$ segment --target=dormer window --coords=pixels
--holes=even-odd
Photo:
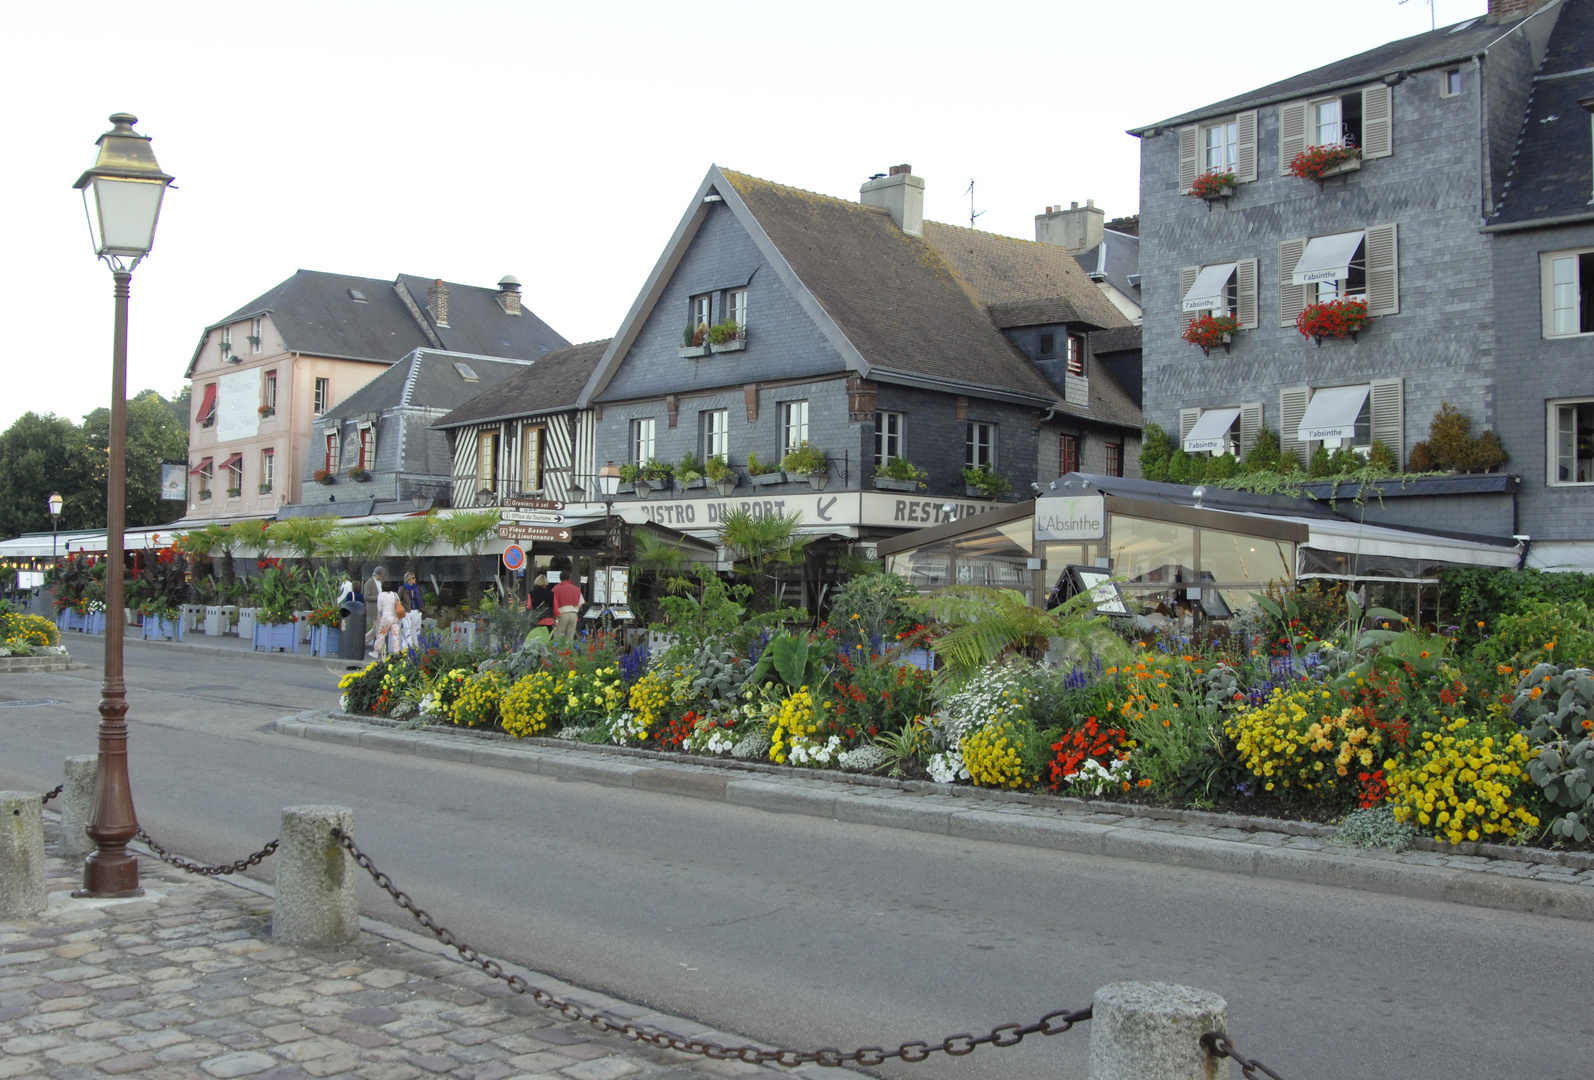
[[[1052,358],[1056,356],[1056,334],[1052,332],[1042,332],[1039,336],[1038,350],[1037,354],[1038,358]]]
[[[454,362],[454,366],[462,379],[469,382],[475,382],[479,381],[479,377],[467,363],[461,362]]]
[[[1080,335],[1068,334],[1067,339],[1067,374],[1082,377],[1085,373],[1085,338]]]
[[[353,301],[360,303],[368,303],[367,298],[361,290],[350,288],[347,292]]]

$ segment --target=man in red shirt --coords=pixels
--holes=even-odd
[[[555,638],[573,639],[576,635],[578,617],[583,599],[577,575],[570,573],[554,586],[552,591],[554,612],[556,621],[553,633]]]

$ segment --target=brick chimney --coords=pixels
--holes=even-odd
[[[517,316],[522,314],[520,290],[522,285],[514,275],[505,275],[498,284],[499,290],[497,297],[498,302],[506,314]]]
[[[910,236],[923,237],[923,223],[924,180],[912,175],[911,164],[891,166],[888,175],[873,177],[864,183],[860,192],[860,200],[863,205],[886,208],[902,232]]]
[[[432,287],[428,290],[429,308],[438,327],[448,327],[448,290],[442,279],[435,279]]]
[[[1527,16],[1540,7],[1544,6],[1549,0],[1489,0],[1487,21],[1497,23],[1518,20]]]
[[[1093,200],[1088,200],[1082,209],[1076,201],[1066,210],[1060,205],[1047,207],[1046,212],[1035,217],[1036,238],[1037,242],[1059,246],[1076,255],[1095,249],[1103,242],[1105,212],[1095,206]]]

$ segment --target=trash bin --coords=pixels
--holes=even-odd
[[[348,598],[341,603],[340,608],[343,619],[339,640],[338,655],[340,659],[363,660],[365,656],[366,615],[364,602],[357,598]]]

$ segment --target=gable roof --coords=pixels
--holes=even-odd
[[[417,407],[446,412],[487,391],[527,368],[531,362],[430,349],[416,349],[349,396],[326,411],[322,417],[334,419],[381,412],[401,406]],[[476,377],[476,381],[467,381],[456,367],[456,363],[466,364]]]
[[[598,398],[661,295],[706,214],[706,199],[725,202],[774,271],[853,371],[869,378],[1050,406],[1058,393],[994,324],[986,306],[1048,297],[1070,303],[1094,325],[1115,326],[1127,323],[1063,249],[927,221],[922,238],[904,234],[885,209],[774,183],[713,166],[581,397],[584,404]]]
[[[300,269],[295,274],[230,314],[206,326],[186,372],[191,377],[210,330],[267,314],[287,351],[330,358],[390,364],[415,349],[442,346],[479,355],[533,359],[568,343],[522,304],[522,316],[510,316],[498,305],[495,289],[450,284],[450,328],[437,329],[426,307],[431,280],[402,275],[397,281]],[[406,292],[416,302],[414,309],[406,301]],[[400,291],[400,283],[420,283]],[[353,292],[361,293],[365,301],[354,299]]]
[[[467,400],[434,424],[434,430],[536,415],[575,408],[582,389],[613,339],[604,339],[555,350],[512,374],[497,385]]]
[[[1363,52],[1200,108],[1142,127],[1130,129],[1129,134],[1137,136],[1203,119],[1379,80],[1386,76],[1469,60],[1520,26],[1526,19],[1492,22],[1481,16],[1461,23],[1386,43]]]
[[[1589,113],[1578,103],[1594,95],[1594,4],[1587,0],[1566,0],[1550,37],[1546,53],[1535,76],[1522,129],[1500,202],[1490,218],[1490,226],[1526,224],[1554,219],[1593,217],[1590,195],[1594,187],[1594,155],[1591,150]]]

